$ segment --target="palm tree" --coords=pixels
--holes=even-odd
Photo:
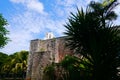
[[[117,5],[117,0],[113,0],[115,1],[110,2],[106,5],[103,5],[99,3],[91,2],[87,9],[85,13],[82,8],[80,12],[80,10],[78,10],[77,14],[73,14],[72,12],[72,16],[68,19],[70,21],[65,26],[67,30],[66,30],[65,34],[69,37],[67,37],[68,43],[67,45],[73,50],[77,53],[81,54],[84,57],[90,61],[90,63],[92,70],[90,68],[92,75],[92,80],[118,80],[117,72],[118,72],[116,68],[119,66],[120,66],[118,63],[120,59],[120,57],[118,56],[120,53],[120,35],[119,37],[120,32],[118,28],[119,27],[113,27],[113,26],[110,21],[116,18],[117,17],[113,10]]]
[[[27,61],[28,51],[20,51],[22,52],[17,52],[14,59],[15,59],[15,67],[14,65],[13,70],[16,72],[14,73],[18,73],[22,74],[23,79],[24,78],[26,73],[27,67]]]
[[[102,23],[103,26],[101,27],[105,27],[106,23],[105,21],[109,21],[108,22],[112,20],[114,20],[118,17],[117,16],[113,10],[118,4],[119,6],[119,3],[117,3],[117,0],[111,0],[113,1],[109,0],[103,0],[105,1],[101,4],[102,3],[99,3],[92,1],[91,2],[89,5],[92,10],[92,14],[93,14],[97,17],[99,18]]]
[[[18,73],[20,78],[25,78],[25,76],[27,68],[27,61],[28,51],[20,51],[22,52],[17,52],[9,56],[8,60],[5,61],[7,62],[3,65],[2,69],[2,73],[3,72],[7,75],[13,74],[12,77],[14,78],[18,77],[17,76]]]

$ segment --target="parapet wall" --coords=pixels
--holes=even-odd
[[[30,53],[28,59],[28,65],[27,74],[26,78],[29,80],[42,80],[43,69],[46,68],[44,67],[52,63],[53,62],[57,63],[61,61],[64,57],[67,53],[68,56],[68,54],[70,55],[74,53],[70,50],[70,49],[65,46],[66,41],[65,38],[66,37],[61,37],[59,38],[55,38],[46,40],[42,40],[36,39],[37,40],[32,40],[30,44]]]

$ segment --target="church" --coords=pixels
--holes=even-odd
[[[42,80],[43,72],[43,71],[45,67],[53,62],[56,63],[60,62],[64,57],[66,55],[71,55],[73,54],[73,50],[72,52],[68,47],[67,48],[65,44],[66,42],[65,37],[61,37],[55,38],[53,34],[50,32],[51,33],[47,33],[45,38],[44,39],[44,40],[39,39],[33,40],[31,40],[30,47],[30,51],[28,59],[28,66],[26,78],[28,80]]]

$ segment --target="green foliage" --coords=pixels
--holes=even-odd
[[[9,41],[8,37],[5,36],[8,34],[8,30],[4,27],[8,24],[6,20],[6,18],[5,20],[1,14],[0,15],[0,48],[4,47],[7,43]]]
[[[62,67],[61,63],[53,63],[55,64],[48,65],[44,70],[44,75],[43,79],[46,80],[70,80],[68,76],[68,71],[64,69],[66,68]]]
[[[66,69],[69,73],[69,80],[73,80],[80,79],[81,78],[80,73],[81,69],[80,68],[81,64],[80,66],[80,60],[76,57],[72,56],[74,57],[70,56],[66,56],[61,63],[62,67]]]
[[[90,69],[88,65],[89,61],[86,59],[85,58],[81,59],[77,57],[73,56],[70,56],[68,55],[64,57],[64,58],[60,63],[52,64],[48,66],[44,69],[44,79],[47,80],[79,80],[77,79],[85,80],[89,79],[91,76],[90,70],[88,69]]]
[[[66,71],[70,74],[69,75],[67,80],[76,80],[80,79],[85,80],[89,79],[91,76],[90,70],[89,66],[90,68],[89,62],[86,58],[82,58],[82,59],[78,57],[72,56],[68,56],[70,55],[66,56],[65,57],[60,63],[62,67],[66,70],[68,70]]]
[[[19,51],[21,52],[17,52],[11,55],[7,56],[7,58],[5,58],[5,60],[2,66],[1,67],[1,72],[0,73],[5,75],[9,75],[14,74],[12,75],[18,74],[22,76],[20,77],[25,77],[26,72],[27,68],[27,61],[28,55],[28,51]]]
[[[55,65],[51,64],[52,65],[46,66],[46,68],[44,70],[44,74],[43,79],[46,80],[55,80]]]
[[[40,48],[40,52],[44,52],[46,50],[44,48]]]
[[[81,65],[83,69],[85,65],[89,66],[84,69],[88,68],[88,69],[92,76],[92,80],[117,80],[120,78],[116,75],[118,72],[118,70],[116,68],[120,66],[119,61],[120,63],[120,56],[119,58],[120,52],[120,35],[119,37],[120,32],[119,28],[114,26],[110,23],[112,23],[111,21],[117,18],[117,16],[114,12],[113,9],[118,5],[117,0],[114,0],[104,5],[104,6],[100,3],[91,2],[87,9],[86,8],[86,12],[83,11],[83,9],[79,10],[78,11],[76,14],[71,13],[71,17],[68,19],[69,21],[65,26],[67,30],[66,30],[65,34],[69,37],[67,37],[68,43],[68,47],[69,47],[77,53],[82,55],[87,61],[87,63],[83,61]],[[89,72],[84,71],[87,73]],[[88,79],[91,80],[91,78]]]
[[[77,70],[77,67],[79,70],[80,59],[74,56],[65,56],[65,57],[61,62],[62,67],[63,67],[67,70],[72,70],[70,71]],[[75,68],[76,68],[76,69],[75,70]]]
[[[8,58],[8,55],[4,53],[0,52],[0,71],[2,67]]]

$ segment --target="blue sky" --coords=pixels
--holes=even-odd
[[[65,29],[63,25],[67,22],[67,18],[70,16],[70,12],[76,13],[76,7],[80,8],[81,7],[85,8],[87,5],[91,0],[0,0],[0,12],[7,20],[9,24],[9,25],[5,27],[10,31],[10,34],[8,36],[11,40],[4,48],[0,50],[1,51],[5,53],[10,54],[18,51],[25,50],[29,50],[30,40],[37,39],[42,39],[44,38],[46,33],[49,32],[51,32],[57,37],[65,35],[62,33],[66,30]],[[119,13],[120,13],[120,10],[117,8],[116,12]],[[115,22],[118,24],[119,24],[119,20],[120,20],[119,18],[118,21]],[[97,1],[101,1],[99,0],[94,0]]]

